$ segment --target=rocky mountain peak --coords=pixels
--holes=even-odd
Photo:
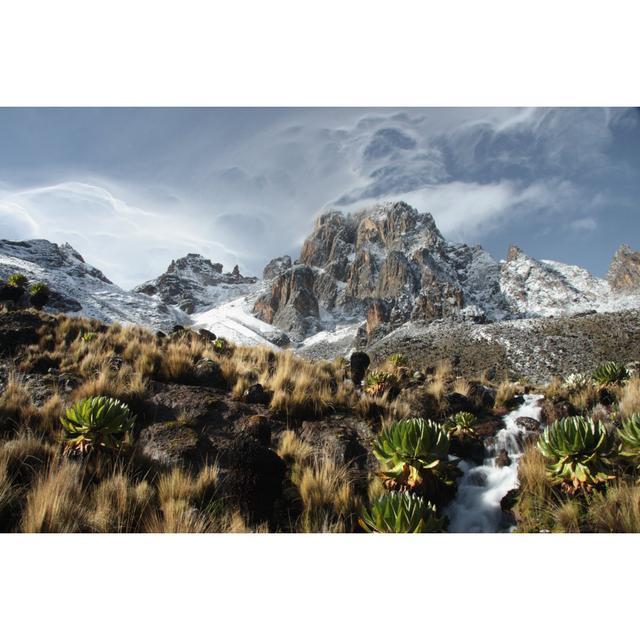
[[[623,292],[636,292],[640,291],[640,252],[634,251],[627,245],[623,244],[615,253],[611,262],[607,275],[607,280],[614,291]]]
[[[304,327],[316,327],[318,317],[327,325],[346,319],[368,318],[367,332],[383,332],[411,319],[430,320],[458,314],[465,305],[465,283],[472,275],[496,264],[480,248],[465,250],[446,242],[430,213],[421,213],[403,201],[373,206],[348,214],[333,210],[319,216],[309,237],[305,239],[297,265],[307,266],[304,282],[291,276],[296,265],[283,269],[286,263],[278,262],[268,264],[265,273],[277,274],[278,281],[255,302],[254,311],[261,320],[273,323],[284,331],[293,331],[296,338],[305,338]],[[281,294],[285,282],[303,286],[302,299],[306,301],[304,307],[290,304],[292,297]],[[318,311],[317,316],[310,295],[316,298]],[[497,290],[489,298],[498,296]]]
[[[133,291],[156,298],[166,304],[176,306],[189,314],[225,301],[232,297],[238,297],[248,292],[249,286],[255,284],[258,278],[242,276],[236,264],[232,272],[223,273],[223,264],[213,262],[199,254],[190,253],[183,257],[172,261],[164,274],[155,279],[146,282],[136,287]]]

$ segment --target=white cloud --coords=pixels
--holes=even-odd
[[[583,231],[590,232],[594,231],[598,228],[598,224],[595,218],[591,217],[583,217],[575,220],[571,222],[569,226],[576,231]]]

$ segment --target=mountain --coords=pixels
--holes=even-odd
[[[172,261],[166,272],[157,278],[146,282],[134,288],[134,292],[151,296],[168,305],[173,305],[190,314],[247,294],[258,279],[254,277],[243,277],[236,265],[231,273],[223,273],[223,264],[213,263],[199,254],[189,253],[185,257]]]
[[[68,244],[58,245],[42,239],[17,242],[0,239],[0,280],[4,280],[12,273],[22,273],[32,282],[45,282],[53,292],[46,310],[93,317],[105,322],[132,322],[158,329],[169,329],[177,323],[189,323],[189,318],[184,312],[141,294],[126,291],[114,284],[99,270],[86,263],[81,255]]]
[[[274,258],[265,266],[262,279],[240,275],[238,267],[224,273],[222,265],[195,253],[172,261],[165,273],[127,292],[112,284],[104,274],[89,265],[69,244],[60,246],[41,239],[23,242],[0,241],[0,279],[15,271],[22,271],[32,280],[46,281],[53,291],[50,309],[96,317],[105,321],[128,321],[165,329],[176,323],[206,328],[223,337],[242,344],[289,345],[313,357],[330,357],[360,346],[371,350],[386,337],[422,334],[434,323],[442,323],[443,330],[461,324],[477,326],[538,318],[562,317],[640,309],[640,254],[623,245],[614,256],[606,280],[595,277],[582,268],[554,261],[534,259],[512,245],[505,260],[498,261],[481,247],[446,241],[430,213],[421,213],[403,202],[379,204],[350,214],[331,210],[319,216],[296,261],[289,256]]]
[[[252,310],[258,318],[279,327],[297,341],[309,341],[320,332],[359,325],[360,343],[370,344],[407,323],[448,319],[487,322],[592,312],[616,311],[640,306],[638,262],[625,258],[626,272],[633,271],[634,277],[625,277],[629,286],[622,292],[606,281],[593,276],[581,268],[547,260],[535,260],[513,245],[505,261],[499,262],[480,247],[446,242],[429,213],[421,213],[402,202],[374,206],[352,214],[331,211],[318,217],[313,231],[304,243],[298,260],[293,265],[287,256],[270,263],[265,271],[269,279],[264,293],[257,298]]]

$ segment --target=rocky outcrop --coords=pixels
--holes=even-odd
[[[634,251],[627,245],[622,245],[615,254],[610,265],[607,275],[607,280],[614,291],[626,293],[636,293],[640,292],[640,252]]]
[[[280,275],[292,267],[292,262],[291,257],[287,255],[272,259],[265,267],[263,271],[263,280],[270,280]]]
[[[133,291],[153,297],[168,305],[175,306],[190,314],[213,304],[222,302],[233,297],[238,297],[247,292],[248,286],[256,282],[258,278],[242,276],[237,265],[228,273],[223,273],[223,264],[213,263],[208,259],[198,254],[191,253],[183,257],[172,261],[166,272],[157,278],[146,282],[136,287]]]
[[[319,311],[318,301],[314,291],[314,273],[312,269],[304,265],[295,265],[275,278],[272,282],[269,291],[258,298],[253,309],[254,314],[260,319],[276,326],[295,338],[300,339],[309,333],[311,329],[319,327]]]

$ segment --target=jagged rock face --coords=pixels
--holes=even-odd
[[[274,279],[268,291],[257,299],[253,309],[254,314],[263,321],[273,324],[298,339],[304,336],[313,328],[318,326],[319,312],[318,300],[314,291],[315,279],[313,269],[304,265],[295,265]]]
[[[345,215],[334,210],[318,217],[313,231],[302,247],[299,263],[307,267],[314,284],[307,288],[316,296],[321,317],[367,319],[366,334],[383,332],[414,317],[428,320],[453,315],[465,305],[465,295],[458,273],[478,259],[479,252],[489,262],[488,254],[477,248],[476,253],[460,251],[452,256],[453,245],[449,245],[440,234],[431,215],[427,213],[419,213],[405,203],[400,202],[366,209],[357,213]],[[273,288],[256,306],[260,318],[272,323],[284,301],[278,287]]]
[[[634,251],[627,245],[622,245],[615,254],[610,265],[607,276],[607,280],[614,291],[630,293],[640,291],[640,252]]]
[[[68,244],[59,245],[42,239],[16,242],[0,239],[0,283],[14,272],[25,274],[30,283],[45,282],[52,292],[44,309],[52,312],[77,313],[106,322],[133,322],[156,329],[167,329],[175,324],[188,322],[188,317],[180,311],[169,307],[161,301],[151,299],[143,295],[125,291],[113,283],[98,269],[86,263],[82,256]]]
[[[135,292],[155,297],[166,304],[176,306],[187,313],[191,313],[233,297],[237,297],[247,292],[247,286],[255,283],[257,279],[253,277],[245,277],[241,275],[237,264],[231,273],[223,273],[223,264],[214,263],[198,254],[189,253],[185,257],[172,261],[165,273],[157,278],[142,284],[135,288]]]
[[[585,270],[578,267],[547,260],[536,260],[527,255],[516,246],[512,245],[509,250],[507,260],[501,265],[500,288],[514,314],[520,314],[524,316],[541,316],[585,311],[596,308],[608,299],[610,291],[606,282],[594,277]]]
[[[263,271],[263,280],[270,280],[278,276],[287,270],[292,267],[292,261],[290,256],[287,255],[272,259],[266,266]]]

